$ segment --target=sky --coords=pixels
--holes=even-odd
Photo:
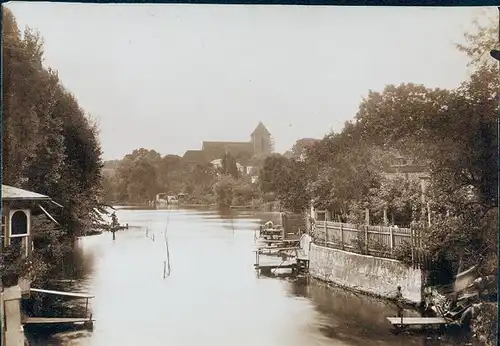
[[[382,90],[386,84],[415,83],[431,87],[454,88],[467,78],[467,57],[455,48],[454,43],[463,41],[463,33],[470,29],[474,18],[481,14],[480,9],[464,8],[448,8],[210,5],[164,4],[80,4],[11,2],[6,5],[13,13],[21,30],[28,26],[39,31],[45,42],[45,65],[57,70],[65,87],[75,94],[82,108],[98,121],[104,160],[118,159],[138,148],[154,149],[163,155],[172,154],[183,155],[186,150],[201,149],[202,140],[225,141],[247,141],[260,120],[272,134],[277,152],[286,152],[300,137],[322,138],[329,130],[341,131],[346,121],[354,118],[362,98],[371,90]]]

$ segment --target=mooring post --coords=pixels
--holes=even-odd
[[[88,303],[89,299],[87,297],[86,299],[85,314],[85,316],[87,316],[88,308]]]
[[[1,312],[4,317],[5,345],[12,346],[24,346],[24,332],[21,321],[21,310],[20,306],[21,296],[21,289],[17,284],[9,287],[4,287],[3,298],[3,305],[4,311]]]

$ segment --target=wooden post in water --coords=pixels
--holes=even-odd
[[[5,338],[5,346],[24,346],[24,334],[21,321],[21,310],[20,306],[21,296],[21,289],[17,284],[13,286],[4,285],[3,298],[3,309],[2,313],[5,324],[3,330],[6,334],[1,336]]]

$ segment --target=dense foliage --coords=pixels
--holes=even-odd
[[[364,222],[365,210],[370,210],[372,223],[380,224],[385,221],[402,225],[424,228],[424,244],[426,252],[434,259],[445,257],[457,266],[460,261],[464,265],[479,264],[484,272],[494,272],[497,267],[497,224],[498,190],[497,125],[499,80],[497,64],[483,57],[497,44],[497,26],[492,23],[491,27],[478,26],[478,32],[466,35],[467,43],[458,47],[472,58],[470,77],[454,90],[433,89],[411,83],[387,86],[381,91],[370,91],[362,101],[355,119],[347,123],[342,133],[329,133],[322,140],[305,148],[298,141],[288,157],[274,156],[265,161],[260,183],[263,191],[274,192],[288,209],[302,210],[310,197],[317,208],[329,210],[337,220],[359,223]],[[425,194],[427,203],[422,204],[419,174],[388,174],[391,164],[401,157],[424,168],[428,174],[430,183]],[[431,226],[427,221],[427,207],[430,211]],[[387,217],[384,221],[384,209]]]
[[[43,41],[39,34],[27,28],[22,36],[12,12],[3,7],[3,100],[2,127],[3,183],[48,195],[65,208],[47,206],[61,225],[60,229],[36,233],[35,243],[50,244],[49,250],[38,251],[38,262],[41,267],[47,267],[47,263],[57,262],[64,240],[84,233],[102,222],[100,215],[96,210],[100,209],[101,177],[101,152],[96,124],[80,107],[75,97],[63,87],[56,71],[43,66]]]
[[[167,155],[162,157],[157,151],[140,148],[125,156],[122,160],[106,162],[104,168],[112,172],[105,176],[104,185],[104,195],[108,203],[123,203],[144,204],[155,199],[156,194],[163,193],[174,195],[181,193],[186,193],[185,201],[189,204],[198,204],[207,205],[216,204],[222,207],[228,207],[232,205],[246,205],[258,203],[261,197],[256,184],[252,184],[250,177],[246,172],[241,172],[238,168],[237,163],[249,164],[259,159],[240,155],[234,156],[228,153],[221,158],[221,165],[203,164],[186,161],[177,155]]]

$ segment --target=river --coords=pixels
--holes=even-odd
[[[66,266],[66,276],[77,278],[76,283],[65,288],[94,294],[95,298],[90,301],[90,308],[96,321],[92,332],[74,331],[48,336],[39,330],[29,331],[30,345],[64,345],[119,346],[136,345],[211,346],[228,345],[251,346],[288,346],[311,345],[325,346],[398,345],[448,345],[435,336],[393,334],[385,317],[395,315],[395,308],[387,302],[342,290],[329,288],[313,281],[308,285],[283,279],[257,276],[253,268],[254,258],[254,232],[262,220],[267,221],[273,215],[245,212],[223,215],[216,211],[184,210],[140,210],[122,207],[116,212],[120,222],[130,224],[130,229],[118,232],[114,241],[109,233],[79,239],[73,259]],[[168,219],[167,231],[171,261],[171,275],[163,279],[163,269],[165,256],[164,235]],[[145,229],[149,224],[150,230],[147,237]]]

